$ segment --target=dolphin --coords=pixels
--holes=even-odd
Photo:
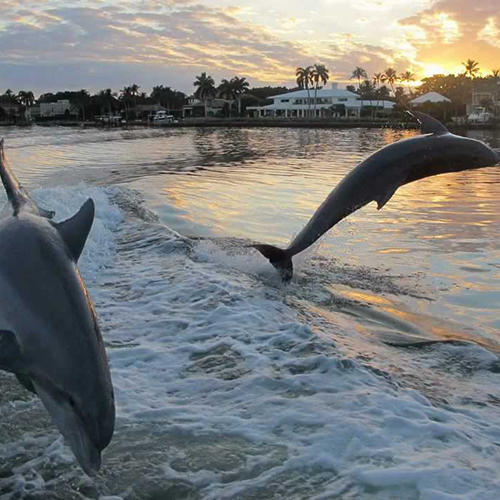
[[[410,112],[420,123],[422,135],[399,141],[381,148],[358,165],[343,179],[327,197],[306,225],[285,250],[271,245],[263,244],[249,245],[261,252],[279,272],[284,282],[291,280],[293,273],[292,257],[306,249],[337,223],[355,211],[375,200],[379,210],[388,202],[400,186],[421,179],[435,175],[446,173],[492,166],[500,161],[500,150],[494,150],[478,140],[458,136],[450,133],[444,125],[430,116],[414,110]]]
[[[82,469],[89,475],[94,475],[100,470],[101,452],[109,443],[114,432],[115,418],[114,394],[104,345],[94,308],[79,271],[77,264],[93,222],[95,210],[93,200],[88,199],[72,218],[57,224],[49,219],[55,214],[38,208],[17,180],[6,163],[2,139],[0,145],[0,175],[12,209],[12,214],[0,219],[0,369],[13,373],[24,387],[38,395],[58,428],[68,443]]]

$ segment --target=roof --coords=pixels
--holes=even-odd
[[[371,100],[362,100],[358,102],[360,102],[362,106],[367,107],[369,106],[374,107],[381,107],[385,109],[392,109],[396,104],[396,103],[392,101],[382,100],[373,99]]]
[[[325,97],[350,97],[359,98],[358,94],[349,91],[344,89],[334,88],[329,88],[325,89],[318,89],[317,91],[313,89],[309,89],[309,91],[305,89],[278,95],[268,97],[268,99],[297,98],[303,98],[312,97],[316,96],[318,98]]]
[[[430,92],[420,96],[417,98],[410,101],[410,104],[421,104],[427,102],[431,102],[435,103],[440,102],[450,102],[452,101],[448,98],[436,92]]]

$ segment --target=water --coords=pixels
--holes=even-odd
[[[115,436],[103,456],[103,470],[95,481],[84,477],[38,399],[23,390],[11,376],[0,371],[0,499],[255,499],[497,499],[500,492],[499,362],[500,234],[500,167],[435,177],[402,187],[380,212],[371,205],[351,215],[295,260],[296,273],[291,285],[283,286],[268,261],[245,245],[254,241],[286,246],[342,177],[374,150],[416,132],[387,130],[181,129],[95,130],[33,127],[0,130],[6,140],[6,153],[14,171],[42,207],[56,210],[59,221],[73,214],[89,195],[97,202],[97,218],[79,265],[94,301],[105,338],[116,394],[118,415]],[[395,347],[387,343],[457,339],[418,348]],[[476,130],[475,137],[500,148],[500,136]]]

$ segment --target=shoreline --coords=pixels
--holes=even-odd
[[[60,126],[64,127],[103,128],[172,128],[207,127],[250,128],[309,128],[332,129],[361,128],[419,129],[418,124],[410,121],[392,120],[361,120],[357,119],[335,120],[260,119],[242,119],[238,118],[210,119],[202,118],[198,119],[189,119],[171,123],[153,123],[149,121],[137,121],[115,124],[110,124],[94,121],[90,122],[59,120],[25,123],[10,123],[0,122],[0,127],[9,126],[22,128],[34,125],[45,127],[51,127]],[[500,130],[500,125],[496,124],[485,125],[471,124],[464,125],[460,124],[448,124],[449,131],[484,130]]]

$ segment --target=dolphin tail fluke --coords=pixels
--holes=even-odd
[[[265,244],[250,245],[259,251],[263,256],[267,258],[270,262],[279,272],[283,281],[286,282],[290,281],[293,275],[293,266],[291,258],[288,255],[286,251],[274,246]]]

